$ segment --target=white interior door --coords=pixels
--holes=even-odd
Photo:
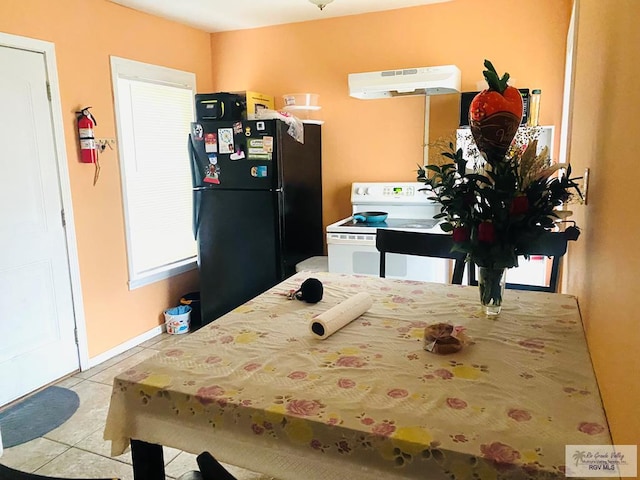
[[[0,46],[0,329],[0,406],[78,369],[79,359],[75,335],[75,321],[65,231],[62,218],[62,204],[50,103],[47,93],[47,72],[43,53]]]

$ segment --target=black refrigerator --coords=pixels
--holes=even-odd
[[[193,222],[198,248],[198,263],[200,278],[201,319],[191,319],[192,330],[205,325],[268,289],[294,273],[296,264],[309,257],[323,254],[321,159],[321,126],[304,123],[303,144],[288,134],[289,125],[279,120],[239,120],[234,121],[201,121],[192,124],[189,141],[194,201]]]

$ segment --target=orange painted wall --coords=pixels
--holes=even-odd
[[[556,139],[559,135],[566,35],[570,14],[571,0],[457,0],[450,2],[426,6],[212,35],[213,82],[216,90],[255,90],[276,96],[276,107],[283,107],[281,95],[286,93],[311,92],[320,94],[321,115],[325,122],[323,129],[323,179],[324,223],[328,224],[350,214],[350,184],[355,181],[415,181],[416,163],[422,163],[423,150],[424,96],[364,101],[349,97],[347,77],[351,73],[399,68],[456,64],[462,71],[463,91],[476,90],[476,82],[482,79],[483,60],[489,57],[500,71],[508,70],[519,88],[541,88],[543,92],[541,124],[556,124]],[[431,98],[430,140],[453,134],[458,124],[459,94]]]
[[[636,175],[640,145],[637,132],[640,127],[638,116],[640,67],[640,33],[634,20],[640,17],[640,3],[635,0],[580,0],[573,120],[570,161],[578,174],[590,167],[590,180],[587,205],[573,208],[583,233],[580,240],[570,247],[566,271],[569,290],[578,295],[581,312],[586,325],[589,344],[615,443],[640,445],[640,356],[637,349],[640,344],[640,283],[637,276],[640,271],[640,255],[638,248],[640,230],[635,209],[640,203],[640,195]]]
[[[109,55],[114,55],[134,60],[195,72],[198,87],[204,91],[211,89],[211,71],[210,38],[207,33],[125,8],[104,0],[3,0],[0,4],[0,31],[55,43],[64,122],[65,139],[70,176],[90,358],[100,354],[162,323],[162,310],[176,304],[182,294],[197,288],[197,273],[192,272],[129,292],[120,176],[117,153],[109,152],[102,156],[102,169],[97,186],[92,186],[93,166],[79,163],[74,113],[79,107],[89,105],[98,121],[96,136],[116,138]]]

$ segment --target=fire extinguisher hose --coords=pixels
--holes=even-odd
[[[95,153],[97,153],[95,165],[95,169],[94,176],[93,185],[94,187],[97,183],[99,177],[100,171],[100,167],[99,158],[100,156],[99,151]]]

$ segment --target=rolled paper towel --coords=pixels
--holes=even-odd
[[[372,306],[373,302],[369,294],[361,292],[354,296],[336,305],[313,319],[310,326],[311,332],[316,336],[322,339],[326,338],[334,333],[364,313]]]

